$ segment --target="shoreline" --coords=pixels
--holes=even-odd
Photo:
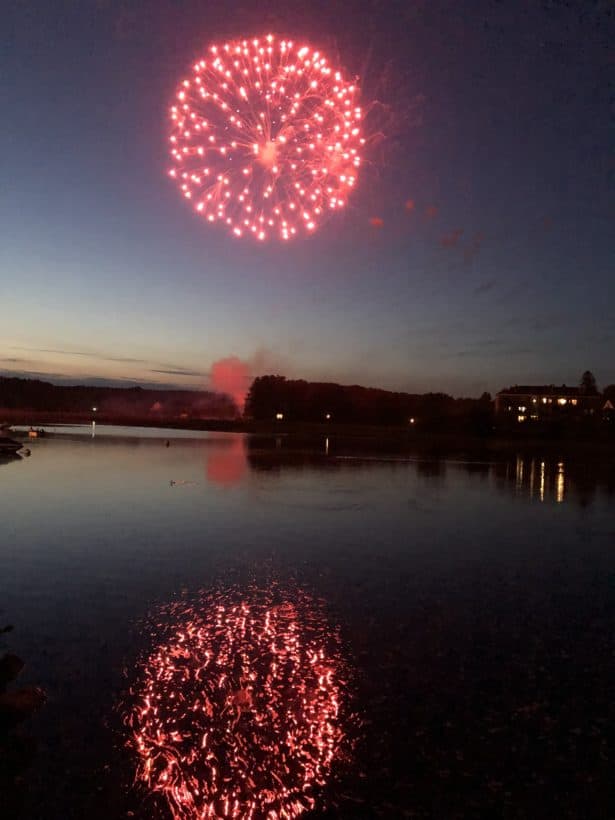
[[[299,446],[308,446],[327,438],[333,438],[337,446],[358,446],[366,451],[385,452],[422,452],[436,457],[448,454],[462,454],[467,452],[500,455],[540,449],[552,454],[558,452],[591,456],[615,455],[615,436],[606,434],[574,436],[571,431],[564,431],[558,436],[551,434],[533,435],[497,430],[482,435],[469,431],[430,431],[417,428],[355,424],[316,423],[259,421],[238,419],[165,419],[109,417],[96,416],[97,426],[136,427],[201,432],[217,432],[240,433],[257,438],[272,439],[283,438]],[[42,428],[54,426],[90,425],[94,419],[81,414],[27,413],[18,410],[0,413],[0,425]]]

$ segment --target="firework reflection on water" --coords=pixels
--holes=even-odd
[[[173,818],[294,818],[315,807],[335,761],[348,757],[351,744],[342,724],[349,713],[345,668],[338,632],[328,624],[322,606],[302,590],[285,596],[275,585],[267,590],[222,590],[167,605],[157,612],[152,636],[154,648],[140,661],[124,717],[136,757],[136,780],[165,801]]]

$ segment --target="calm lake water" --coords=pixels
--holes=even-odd
[[[262,817],[274,809],[312,817],[511,818],[614,816],[608,802],[612,777],[613,618],[615,614],[615,478],[612,465],[547,454],[441,460],[381,458],[340,449],[332,439],[298,451],[286,438],[266,440],[235,435],[143,430],[64,428],[61,434],[30,441],[31,457],[0,462],[0,625],[15,625],[0,642],[27,662],[21,682],[44,687],[48,703],[20,730],[24,767],[0,776],[0,803],[8,795],[9,818],[202,818],[209,803],[215,816]]]

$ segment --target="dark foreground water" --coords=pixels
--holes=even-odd
[[[314,450],[294,451],[286,439],[265,441],[205,433],[198,439],[169,432],[100,430],[95,439],[76,431],[31,442],[31,457],[0,463],[0,625],[14,624],[0,644],[27,660],[20,683],[44,686],[48,703],[14,735],[0,740],[0,815],[4,818],[294,817],[525,818],[612,818],[613,733],[615,577],[615,479],[610,462],[591,463],[538,453],[501,459],[404,460],[363,457],[323,440]]]

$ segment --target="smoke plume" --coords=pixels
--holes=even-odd
[[[249,365],[234,355],[217,361],[211,367],[211,386],[216,392],[223,393],[231,397],[235,403],[240,413],[244,410],[246,396],[251,382],[251,369]]]

